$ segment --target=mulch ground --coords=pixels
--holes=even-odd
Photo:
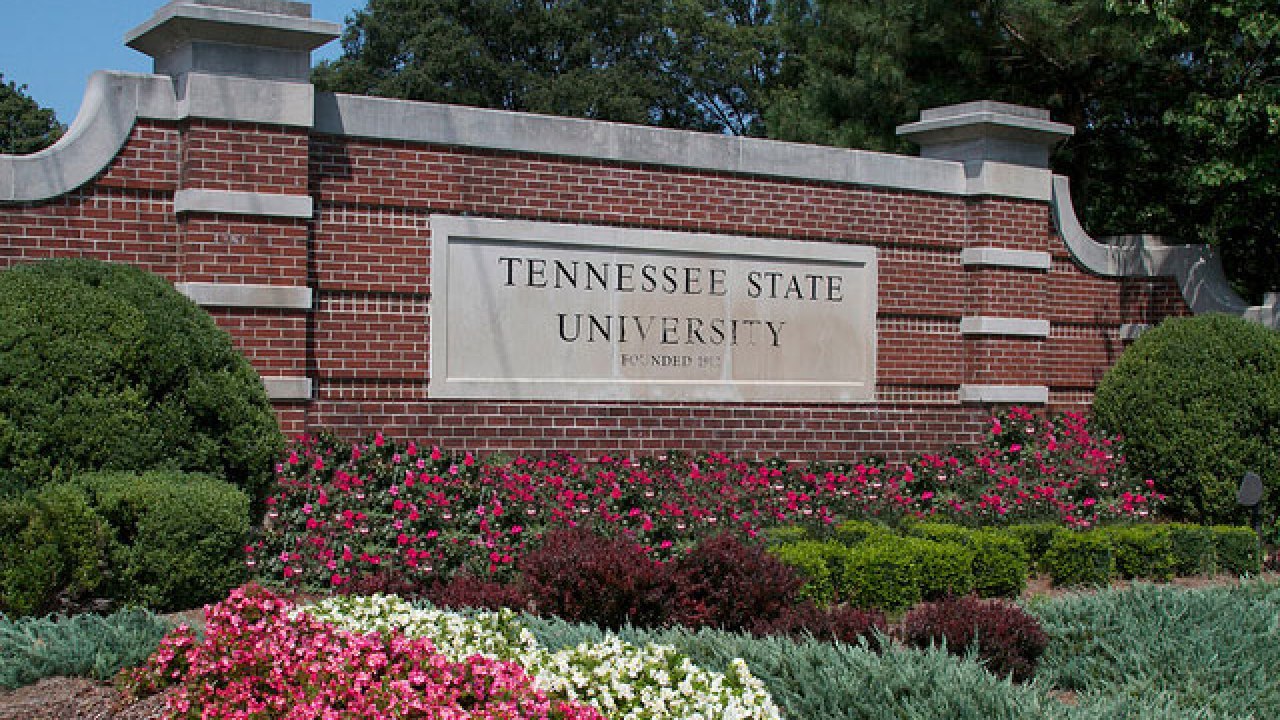
[[[0,693],[0,720],[156,720],[162,717],[165,701],[164,695],[158,695],[136,703],[124,705],[120,694],[109,685],[82,678],[57,678],[44,679],[9,693]]]

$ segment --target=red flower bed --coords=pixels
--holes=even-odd
[[[1070,526],[1087,527],[1105,519],[1149,517],[1161,497],[1152,491],[1153,481],[1128,477],[1114,439],[1093,435],[1084,416],[1066,415],[1046,421],[1017,409],[993,419],[985,445],[945,455],[927,455],[897,468],[865,463],[799,467],[780,462],[746,462],[715,453],[694,459],[675,455],[645,459],[602,457],[589,462],[566,456],[495,463],[478,462],[471,454],[450,455],[434,447],[392,444],[380,435],[368,443],[352,444],[324,437],[299,440],[279,468],[261,541],[250,547],[250,562],[262,579],[337,588],[370,576],[392,576],[426,584],[464,571],[477,578],[511,579],[518,561],[550,530],[583,526],[631,543],[656,562],[683,556],[699,540],[728,531],[749,539],[769,527],[795,524],[820,526],[859,518],[938,517],[976,525],[1052,518]]]

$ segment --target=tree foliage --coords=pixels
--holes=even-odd
[[[780,38],[767,0],[544,0],[369,0],[367,6],[353,15],[343,36],[344,57],[318,68],[314,78],[321,89],[719,132],[760,134],[760,99],[777,69]]]
[[[1078,131],[1053,157],[1054,170],[1071,176],[1086,226],[1096,234],[1155,233],[1173,240],[1218,245],[1239,290],[1255,300],[1275,287],[1280,268],[1280,176],[1275,170],[1280,152],[1280,12],[1271,0],[904,0],[893,3],[821,0],[779,0],[786,3],[787,38],[794,49],[799,79],[767,111],[770,135],[781,138],[902,152],[910,150],[893,129],[917,117],[920,109],[973,99],[992,99],[1047,108]]]
[[[4,76],[0,73],[0,154],[25,154],[32,153],[51,145],[57,140],[65,129],[57,120],[53,111],[39,106],[36,102],[26,95],[26,86],[4,81]]]
[[[1053,157],[1054,169],[1071,177],[1086,227],[1098,235],[1146,232],[1219,247],[1238,288],[1255,301],[1280,278],[1280,100],[1280,11],[1271,0],[707,0],[372,0],[351,19],[343,40],[346,55],[316,71],[322,89],[639,123],[898,152],[912,150],[894,131],[926,108],[982,98],[1047,108],[1078,131]]]

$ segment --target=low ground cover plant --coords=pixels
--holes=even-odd
[[[0,690],[11,690],[51,676],[86,677],[101,681],[111,680],[120,670],[143,664],[171,628],[170,623],[145,610],[131,607],[105,616],[89,613],[72,616],[53,616],[11,619],[0,615]]]
[[[1144,584],[1086,594],[1072,594],[1031,603],[1028,610],[1039,619],[1051,640],[1036,672],[1040,683],[1077,693],[1080,706],[1089,710],[1088,717],[1181,718],[1280,718],[1280,684],[1275,683],[1275,668],[1280,666],[1277,618],[1280,613],[1280,585],[1273,580],[1251,580],[1224,587],[1190,589]]]

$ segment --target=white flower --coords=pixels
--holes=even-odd
[[[416,608],[396,596],[333,597],[304,610],[316,618],[358,632],[398,630],[411,637],[429,637],[443,655],[455,661],[477,654],[516,662],[526,669],[539,688],[555,697],[589,703],[611,718],[626,720],[780,720],[780,713],[762,682],[751,674],[745,662],[735,658],[723,674],[703,669],[668,645],[633,646],[610,633],[598,644],[587,643],[553,652],[539,646],[535,638],[512,611],[462,613]]]

